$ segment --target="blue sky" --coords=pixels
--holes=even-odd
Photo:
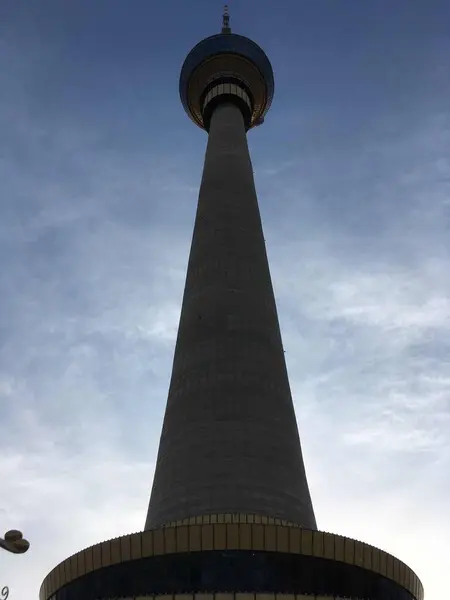
[[[0,529],[21,528],[33,545],[26,556],[0,555],[0,586],[10,585],[12,600],[35,600],[41,580],[60,560],[91,543],[143,528],[166,399],[206,137],[184,114],[178,96],[178,74],[186,54],[196,42],[220,29],[222,4],[213,0],[107,0],[3,0],[0,5],[0,272]],[[450,178],[450,72],[449,3],[437,0],[229,0],[232,28],[260,43],[272,61],[276,84],[275,100],[264,125],[248,134],[291,383],[318,527],[367,541],[396,555],[415,569],[425,585],[428,600],[441,600],[447,589],[450,481],[450,267],[449,244]]]

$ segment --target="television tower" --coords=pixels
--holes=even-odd
[[[144,531],[99,543],[63,561],[44,579],[39,600],[108,600],[112,598],[174,600],[298,600],[340,598],[379,600],[423,600],[423,586],[411,569],[391,555],[362,542],[318,530],[310,497],[290,390],[247,141],[247,131],[264,122],[275,92],[272,67],[264,51],[250,39],[231,32],[229,13],[225,7],[221,32],[203,40],[190,51],[182,67],[179,86],[182,105],[194,123],[209,133],[167,402],[152,491]]]

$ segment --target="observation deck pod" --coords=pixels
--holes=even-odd
[[[248,38],[240,35],[222,32],[204,39],[193,48],[185,59],[180,75],[179,88],[181,101],[188,116],[202,129],[208,130],[212,96],[217,95],[222,102],[227,97],[232,100],[241,99],[247,129],[261,124],[272,102],[274,91],[274,79],[272,67],[268,58],[262,49],[254,42]]]

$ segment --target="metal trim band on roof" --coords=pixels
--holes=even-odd
[[[40,592],[40,600],[50,600],[58,590],[76,579],[96,570],[126,562],[157,556],[181,553],[187,553],[219,550],[250,550],[302,555],[346,563],[378,574],[393,581],[404,588],[417,600],[423,600],[423,587],[415,573],[405,564],[388,553],[356,540],[326,532],[308,530],[289,525],[279,525],[248,522],[255,519],[256,515],[208,515],[198,518],[202,523],[168,526],[115,538],[90,547],[68,558],[51,571],[42,584]],[[217,518],[217,523],[210,522]]]

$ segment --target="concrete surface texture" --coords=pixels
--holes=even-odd
[[[239,108],[231,103],[218,105],[212,116],[188,268],[168,399],[145,529],[188,517],[213,513],[252,513],[281,518],[311,529],[317,529],[305,472],[285,361],[243,118]]]

